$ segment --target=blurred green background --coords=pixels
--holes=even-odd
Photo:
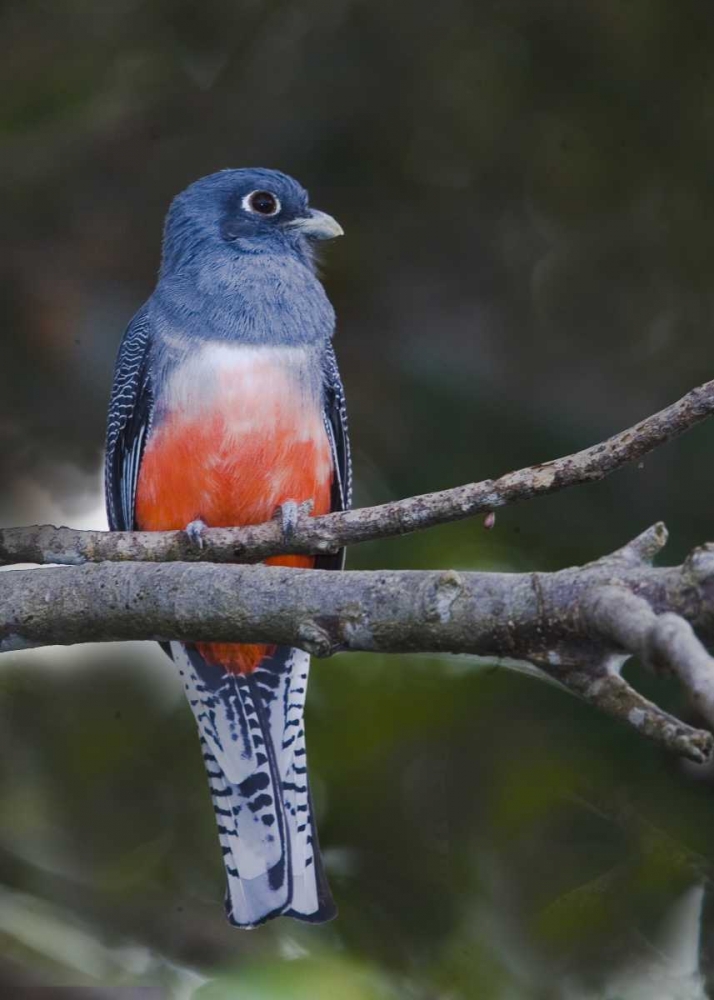
[[[484,478],[590,444],[665,405],[714,374],[714,6],[695,0],[439,0],[283,0],[112,0],[20,0],[0,8],[0,308],[4,347],[0,369],[0,512],[4,524],[50,521],[101,526],[99,471],[113,361],[123,327],[154,286],[163,216],[172,196],[198,176],[229,166],[264,165],[294,173],[348,233],[325,254],[323,273],[340,321],[336,342],[350,407],[358,506]],[[20,985],[84,985],[103,998],[107,986],[158,986],[170,997],[324,1000],[592,1000],[705,996],[694,970],[698,909],[714,853],[714,781],[550,686],[467,658],[344,656],[314,665],[308,711],[310,760],[326,862],[341,913],[334,924],[315,929],[284,920],[245,934],[224,922],[222,864],[194,724],[169,661],[149,644],[5,654],[0,672],[0,989],[15,997]],[[608,481],[501,512],[490,534],[476,521],[352,550],[351,567],[550,569],[601,556],[660,518],[670,526],[669,561],[712,536],[714,425],[705,425]],[[674,686],[632,667],[627,674],[649,695],[696,722]]]

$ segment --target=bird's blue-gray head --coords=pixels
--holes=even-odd
[[[225,170],[197,180],[174,199],[166,219],[160,279],[149,303],[156,329],[169,332],[174,341],[179,330],[195,339],[217,339],[253,343],[319,343],[330,337],[334,329],[334,311],[314,270],[313,243],[342,234],[342,229],[332,217],[309,207],[307,192],[292,178],[278,171],[257,168]]]
[[[174,199],[166,219],[162,272],[166,274],[189,267],[207,253],[216,264],[221,260],[228,262],[237,255],[250,254],[291,255],[300,257],[307,265],[311,262],[313,241],[329,239],[342,234],[342,228],[331,216],[309,207],[308,194],[297,181],[282,172],[260,168],[228,169],[205,177],[192,184]]]

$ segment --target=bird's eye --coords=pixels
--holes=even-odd
[[[244,197],[242,201],[242,207],[249,212],[265,216],[272,216],[277,215],[281,208],[281,204],[278,198],[272,192],[258,190],[251,192]]]

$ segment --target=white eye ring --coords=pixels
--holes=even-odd
[[[255,190],[245,195],[242,200],[241,207],[247,212],[267,217],[271,217],[277,215],[281,210],[281,203],[278,197],[274,193],[264,190]],[[260,207],[261,201],[264,207]]]

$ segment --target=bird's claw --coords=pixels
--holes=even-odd
[[[285,541],[290,541],[295,534],[298,527],[301,516],[306,516],[310,514],[314,506],[313,500],[307,500],[299,504],[293,500],[289,500],[282,503],[277,509],[275,515],[280,522],[282,534]]]
[[[207,527],[206,523],[199,519],[195,519],[189,523],[184,530],[191,543],[200,550],[204,548],[204,533]]]

